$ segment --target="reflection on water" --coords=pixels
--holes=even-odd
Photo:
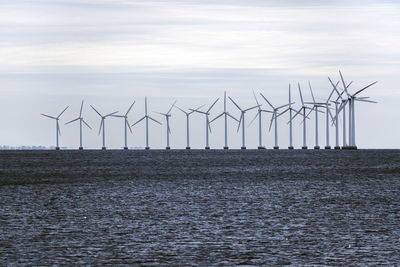
[[[181,265],[195,263],[202,265],[224,264],[229,265],[296,264],[392,264],[400,262],[400,151],[367,150],[351,151],[193,151],[0,151],[0,262],[4,264],[20,264],[46,265],[58,263],[65,264],[162,264]]]

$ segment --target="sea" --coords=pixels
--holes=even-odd
[[[319,265],[363,266],[368,265],[400,265],[400,150],[292,150],[266,150],[127,150],[0,151],[0,266],[97,265],[170,266],[263,266],[286,265],[302,266]]]

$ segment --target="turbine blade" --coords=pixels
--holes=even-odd
[[[71,123],[80,119],[81,118],[78,118],[74,119],[64,124],[66,125]]]
[[[55,117],[44,114],[40,114],[43,116],[53,119],[58,119]]]
[[[287,109],[277,115],[276,117],[278,117],[282,115],[291,109],[289,108],[287,108]]]
[[[80,109],[80,113],[79,117],[82,117],[82,112],[83,108],[84,100],[82,100]]]
[[[304,103],[301,90],[300,85],[298,82],[298,87],[299,91],[302,104],[303,106],[304,104]]]
[[[203,114],[207,115],[209,113],[206,112],[193,109],[188,109],[191,111]]]
[[[101,112],[99,112],[91,105],[90,105],[95,112],[101,117],[104,117],[99,113]]]
[[[345,91],[347,95],[349,95],[347,91],[348,86],[350,86],[351,82],[347,87],[346,85],[342,74],[340,70],[339,71],[340,77],[344,88],[344,92]]]
[[[242,110],[236,102],[229,96],[228,97],[235,106],[241,111],[242,111]]]
[[[308,81],[309,86],[311,93],[313,101],[315,102],[315,100],[312,89],[310,81]]]
[[[125,117],[126,117],[134,105],[135,103],[135,101],[133,101],[133,102],[130,106],[126,113],[125,112]]]
[[[146,116],[143,117],[137,121],[132,125],[131,124],[132,128],[134,126],[146,118]]]
[[[197,108],[188,113],[189,115],[192,114],[192,113],[197,111],[203,107],[205,106],[203,105],[202,105]]]
[[[104,119],[102,117],[100,127],[99,126],[99,131],[98,135],[100,135],[101,131],[102,128],[104,123]]]
[[[125,122],[128,127],[129,131],[130,129],[131,134],[133,134],[131,127],[128,121],[129,120],[125,118]]]
[[[216,120],[222,116],[223,114],[224,116],[224,112],[222,112],[222,113],[213,119],[208,123],[210,123]]]
[[[260,105],[253,89],[253,95],[257,104],[257,106],[261,106]]]
[[[257,112],[255,116],[248,125],[249,126],[252,124],[259,115],[261,113]]]
[[[181,111],[187,115],[188,115],[188,112],[185,111],[179,107],[175,105],[175,107],[179,109]]]
[[[275,112],[272,116],[270,123],[269,129],[269,133],[271,131],[273,120],[274,122],[275,116]]]
[[[238,125],[237,129],[237,133],[239,131],[243,116],[243,113],[241,113],[241,114]]]
[[[265,101],[269,104],[272,109],[275,109],[273,106],[261,92],[260,94]]]
[[[120,111],[116,111],[111,113],[110,113],[104,116],[105,117],[111,116],[119,112]],[[123,115],[122,117],[124,117]]]
[[[276,108],[277,110],[290,105],[296,103],[294,102],[288,104],[282,105]]]
[[[161,125],[162,125],[162,123],[153,118],[149,116],[148,117],[148,118]]]
[[[377,81],[373,83],[372,83],[365,87],[359,90],[355,93],[352,95],[355,96],[366,89],[373,85],[377,83]]]
[[[147,104],[147,96],[145,96],[145,115],[147,116],[148,115]]]
[[[218,101],[219,99],[218,97],[209,108],[206,113],[209,113],[210,111]]]
[[[240,121],[231,115],[232,114],[226,113],[227,115],[228,116],[238,122]]]
[[[61,118],[59,117],[67,110],[69,106],[67,106],[58,116],[57,118]]]
[[[175,100],[173,104],[172,104],[170,108],[166,114],[170,114],[170,113],[175,105],[177,101]]]
[[[244,110],[246,112],[255,108],[260,107],[257,105],[252,107],[251,107]]]
[[[82,119],[82,121],[88,128],[92,130],[92,129],[86,121]]]
[[[211,134],[212,130],[211,132],[211,126],[209,122],[208,127]]]
[[[374,104],[378,103],[378,102],[370,100],[363,99],[359,99],[355,98],[356,101],[365,102],[372,103],[376,103]]]

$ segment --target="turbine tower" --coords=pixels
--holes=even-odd
[[[112,115],[110,116],[124,118],[124,150],[128,150],[127,139],[127,129],[129,129],[132,135],[132,133],[133,133],[128,120],[128,114],[132,108],[135,103],[135,100],[130,106],[125,114],[126,115]]]
[[[347,89],[348,88],[350,84],[346,86],[342,73],[339,71],[340,76],[347,95],[347,100],[345,100],[343,107],[344,109],[344,106],[348,101],[349,105],[349,145],[348,149],[357,149],[356,143],[355,140],[355,111],[354,107],[355,105],[355,101],[374,103],[378,103],[375,101],[368,100],[369,97],[356,97],[356,94],[357,95],[366,89],[373,85],[377,83],[377,81],[374,82],[364,87],[353,94],[350,94]]]
[[[275,122],[274,124],[275,136],[275,144],[273,148],[275,149],[279,149],[278,142],[278,129],[277,120],[278,116],[282,115],[290,109],[287,109],[283,112],[278,115],[278,111],[282,108],[290,105],[290,103],[280,106],[275,108],[267,99],[261,92],[260,94],[262,97],[269,105],[273,110],[273,115],[271,119],[269,130],[270,132],[272,125],[272,123]]]
[[[263,146],[262,141],[262,112],[274,113],[271,111],[261,109],[261,105],[260,105],[253,89],[253,95],[257,104],[258,110],[258,111],[256,115],[249,124],[250,125],[252,124],[254,120],[258,117],[258,126],[259,140],[258,149],[265,149],[265,146]]]
[[[190,124],[189,126],[190,119],[189,119],[191,114],[192,114],[196,111],[203,107],[205,105],[203,105],[199,107],[198,108],[193,110],[194,109],[188,109],[192,111],[187,112],[177,106],[174,107],[178,108],[181,111],[186,115],[186,131],[187,135],[186,142],[187,140],[186,149],[190,150]]]
[[[189,110],[196,112],[197,112],[201,114],[204,114],[206,118],[206,144],[205,149],[208,150],[210,149],[209,142],[209,131],[211,134],[211,128],[209,118],[210,113],[211,109],[212,109],[219,99],[218,97],[208,109],[206,112],[201,111],[192,109]]]
[[[245,114],[246,112],[255,108],[259,107],[259,105],[254,106],[243,110],[240,107],[232,98],[228,96],[228,97],[233,104],[240,110],[241,114],[239,121],[238,127],[237,130],[238,132],[240,128],[241,123],[242,125],[242,144],[241,149],[246,149],[245,140]]]
[[[79,117],[70,121],[64,124],[66,125],[76,121],[79,120],[80,126],[80,143],[79,150],[83,150],[82,139],[82,123],[86,125],[89,129],[92,129],[84,119],[83,120],[82,113],[84,101],[82,100],[81,106],[80,109]]]
[[[54,149],[58,150],[60,149],[59,144],[59,136],[61,136],[61,134],[59,124],[59,119],[64,112],[68,109],[68,105],[57,117],[50,116],[45,114],[40,114],[43,116],[47,117],[51,119],[54,119],[56,122],[56,148]]]
[[[149,130],[148,125],[149,119],[161,125],[162,125],[162,123],[156,120],[148,115],[147,102],[147,97],[145,97],[145,114],[142,118],[137,121],[132,125],[130,126],[132,127],[139,123],[140,122],[145,119],[146,125],[146,133],[145,131],[146,137],[146,145],[145,149],[148,150],[150,149],[149,144]]]
[[[171,116],[170,112],[171,112],[176,103],[176,100],[171,106],[167,113],[155,112],[161,115],[165,116],[166,122],[166,143],[166,150],[170,150],[170,141],[169,136],[171,132],[169,124],[169,119]]]
[[[227,118],[229,117],[238,122],[240,121],[238,120],[234,117],[228,112],[227,113],[226,106],[226,90],[224,93],[224,111],[212,120],[211,119],[210,123],[216,120],[222,116],[223,114],[224,116],[225,121],[224,127],[225,125],[225,138],[224,149],[229,149],[228,144],[227,126]]]
[[[318,112],[324,113],[318,110],[319,107],[327,107],[329,110],[327,103],[323,102],[316,102],[312,89],[310,81],[308,81],[309,87],[313,101],[314,102],[304,102],[307,104],[312,104],[313,106],[313,108],[311,109],[307,115],[307,116],[313,111],[315,111],[315,144],[314,149],[320,149],[319,142],[319,138],[318,129],[319,131],[318,122]],[[328,130],[329,132],[329,127]]]
[[[108,114],[104,116],[91,105],[90,105],[95,112],[101,117],[101,123],[99,129],[99,136],[101,132],[102,129],[102,150],[106,150],[105,139],[105,120],[106,118],[115,114],[119,112],[117,111],[113,112]]]

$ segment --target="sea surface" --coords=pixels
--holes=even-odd
[[[225,265],[378,265],[382,264],[395,265],[400,263],[400,150],[316,151],[312,150],[304,151],[211,150],[131,151],[116,150],[104,151],[0,151],[0,265],[88,265],[120,264],[143,265],[198,265],[202,266]]]

